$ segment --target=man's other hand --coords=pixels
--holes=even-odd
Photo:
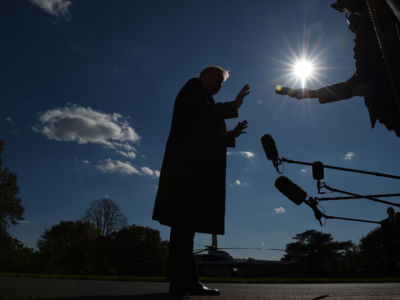
[[[234,128],[232,132],[233,132],[234,137],[236,138],[242,134],[246,133],[247,132],[243,130],[249,126],[247,126],[248,122],[249,121],[245,120],[242,122],[239,121],[235,128]]]
[[[240,91],[236,97],[235,102],[235,103],[238,108],[242,105],[244,97],[248,95],[250,91],[250,86],[247,84],[243,86],[243,87]]]

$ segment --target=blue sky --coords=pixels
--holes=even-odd
[[[299,101],[275,94],[276,84],[289,85],[292,81],[288,64],[297,56],[305,54],[319,66],[314,79],[305,85],[313,88],[346,80],[354,73],[353,35],[347,28],[345,17],[330,7],[332,0],[254,1],[225,0],[215,1],[144,1],[4,0],[0,12],[0,28],[3,43],[0,52],[2,70],[0,77],[1,85],[0,138],[5,141],[4,164],[18,175],[26,221],[10,229],[10,233],[32,248],[44,230],[64,220],[76,220],[83,216],[92,201],[107,196],[118,203],[131,224],[147,226],[160,230],[163,239],[169,239],[169,229],[151,220],[159,173],[172,116],[173,102],[178,91],[189,78],[197,77],[202,68],[208,65],[219,65],[230,70],[230,77],[216,97],[216,101],[232,101],[244,84],[249,83],[252,89],[239,112],[239,120],[249,120],[248,133],[238,138],[236,148],[229,149],[227,173],[226,234],[219,237],[219,247],[251,247],[284,248],[295,234],[311,229],[331,233],[335,239],[357,241],[376,226],[369,224],[330,220],[321,228],[309,208],[294,205],[275,189],[274,182],[278,175],[264,153],[259,139],[267,132],[275,138],[280,154],[288,158],[312,162],[318,160],[327,164],[396,174],[400,174],[398,159],[400,148],[399,138],[379,123],[371,130],[368,113],[362,98],[321,105],[314,99]],[[327,185],[361,194],[399,192],[396,180],[325,170]],[[386,206],[364,200],[323,203],[327,214],[377,220],[384,219]],[[310,168],[285,164],[285,174],[313,196],[317,195]],[[231,250],[232,256],[278,260],[283,253],[239,250]],[[199,245],[210,244],[210,235],[198,234],[195,243]],[[227,126],[232,129],[238,120],[228,120]]]

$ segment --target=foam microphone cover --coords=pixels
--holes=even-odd
[[[276,179],[275,184],[276,188],[289,199],[296,204],[299,205],[305,201],[307,196],[307,194],[304,190],[294,183],[288,178],[285,176],[281,176]]]
[[[268,159],[268,160],[275,161],[277,160],[279,156],[277,148],[275,144],[275,142],[271,135],[267,134],[266,134],[261,138],[261,142],[265,152]]]
[[[312,173],[313,179],[318,180],[324,179],[324,170],[323,163],[320,161],[316,161],[312,163]]]
[[[283,87],[279,85],[276,88],[276,94],[284,95],[288,95],[290,93],[291,89],[292,88],[287,87]]]

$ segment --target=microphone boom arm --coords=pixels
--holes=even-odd
[[[373,221],[369,220],[352,218],[344,217],[333,216],[327,215],[319,210],[317,206],[318,202],[318,198],[314,198],[310,197],[309,199],[304,202],[313,210],[315,218],[319,221],[320,225],[323,226],[321,220],[322,217],[326,219],[335,219],[360,222],[368,223],[381,224],[381,223],[377,221]]]
[[[368,171],[355,169],[346,168],[328,165],[323,164],[324,169],[325,168],[338,170],[350,172],[360,173],[370,175],[395,179],[400,179],[400,176],[375,172]],[[312,163],[300,161],[293,160],[283,157],[280,159],[282,163],[283,162],[291,163],[296,164],[311,166],[313,165]]]
[[[392,205],[398,207],[400,207],[400,204],[392,202],[379,199],[376,198],[370,195],[366,195],[364,196],[349,192],[348,192],[327,186],[329,185],[324,184],[324,187],[329,190],[333,192],[336,192],[348,195],[359,198],[364,198],[373,201],[386,204]]]

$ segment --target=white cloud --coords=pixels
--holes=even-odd
[[[242,181],[238,179],[237,179],[235,180],[234,181],[234,182],[229,184],[229,187],[233,187],[235,186],[239,187],[244,188],[248,187],[248,183]]]
[[[32,3],[38,6],[45,11],[50,14],[58,17],[61,16],[65,16],[67,15],[72,4],[71,0],[30,0]]]
[[[123,156],[128,158],[133,159],[136,157],[136,153],[132,152],[117,151],[115,151],[119,154]]]
[[[153,170],[148,167],[142,167],[141,166],[140,171],[135,167],[128,161],[123,161],[115,160],[108,158],[98,163],[95,167],[105,173],[118,173],[128,175],[145,175],[150,176],[154,178],[158,178],[160,174],[161,173],[157,170]],[[87,161],[82,161],[86,164],[90,163]]]
[[[254,156],[255,156],[253,152],[247,151],[239,151],[237,152],[229,152],[226,154],[231,155],[236,155],[234,154],[240,155],[246,158],[254,158]]]
[[[307,170],[304,168],[303,168],[299,171],[302,173],[307,173]]]
[[[160,172],[157,170],[151,170],[150,168],[146,167],[142,167],[141,170],[143,174],[148,175],[154,177],[159,177]]]
[[[11,125],[15,125],[15,124],[14,120],[10,117],[6,117],[5,120],[5,121]]]
[[[264,246],[265,244],[265,242],[261,242],[260,245]]]
[[[83,160],[82,162],[87,165],[89,165],[91,163],[87,160]]]
[[[38,133],[41,133],[51,140],[61,141],[76,142],[80,144],[94,143],[113,150],[117,153],[125,157],[132,159],[136,157],[135,149],[131,144],[140,140],[140,136],[136,132],[129,124],[122,115],[115,113],[109,114],[94,110],[90,107],[83,107],[76,105],[69,105],[67,107],[52,109],[40,114],[39,118],[40,124],[34,125],[33,130]]]
[[[347,152],[343,157],[344,160],[351,160],[356,156],[354,152]]]
[[[95,166],[104,173],[119,173],[129,175],[135,174],[140,175],[142,174],[133,166],[128,161],[124,162],[117,160],[107,159]]]
[[[32,224],[32,222],[28,220],[17,220],[17,223],[20,224]]]
[[[286,210],[282,207],[278,207],[280,208],[274,208],[275,212],[275,213],[280,214],[286,213]]]

